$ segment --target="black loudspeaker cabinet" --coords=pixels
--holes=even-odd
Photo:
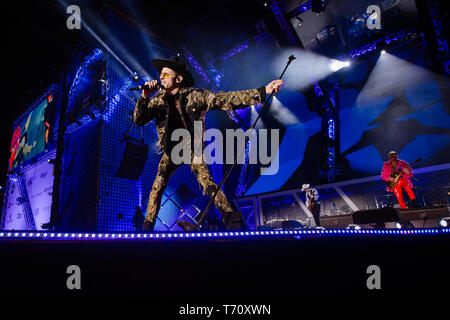
[[[377,223],[395,222],[400,220],[397,214],[397,210],[395,208],[387,207],[385,208],[374,209],[368,210],[362,210],[354,212],[353,216],[355,224],[360,224],[358,225]]]
[[[142,173],[146,162],[149,148],[147,144],[127,140],[126,143],[125,152],[121,162],[120,167],[117,173],[118,177],[137,181]]]
[[[398,211],[399,220],[404,221],[408,221],[412,223],[415,228],[431,228],[438,227],[438,221],[442,218],[449,216],[448,208],[445,206],[440,206],[438,207],[428,207],[411,209],[401,210]]]
[[[447,207],[443,206],[437,207],[429,207],[419,208],[413,209],[399,210],[398,215],[401,221],[406,221],[418,220],[437,219],[443,218],[449,216]]]

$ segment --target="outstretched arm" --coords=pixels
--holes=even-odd
[[[206,106],[207,110],[222,110],[231,111],[237,109],[246,107],[266,101],[265,100],[267,94],[278,93],[284,80],[274,80],[267,85],[256,89],[215,93],[205,90],[203,93],[203,99]]]

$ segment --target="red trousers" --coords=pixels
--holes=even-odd
[[[410,188],[407,180],[402,179],[394,189],[393,187],[393,191],[402,209],[406,209],[407,207],[404,202],[403,199],[403,192],[402,194],[403,189],[406,190],[406,191],[408,195],[411,200],[415,199],[415,196],[412,189]]]

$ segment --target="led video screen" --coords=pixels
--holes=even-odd
[[[20,120],[16,125],[13,132],[11,143],[9,163],[8,169],[10,171],[44,151],[51,137],[52,112],[50,112],[51,106],[54,99],[52,95],[48,95],[43,101]]]

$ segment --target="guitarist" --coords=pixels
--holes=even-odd
[[[410,180],[413,175],[412,171],[407,162],[400,159],[399,160],[396,151],[391,151],[389,154],[390,161],[385,162],[381,173],[381,177],[385,182],[390,183],[394,183],[396,179],[394,178],[400,174],[401,176],[397,183],[393,186],[388,186],[387,191],[394,193],[402,209],[408,209],[403,200],[403,188],[407,193],[412,202],[413,207],[418,207],[417,201],[412,189],[412,184]]]

